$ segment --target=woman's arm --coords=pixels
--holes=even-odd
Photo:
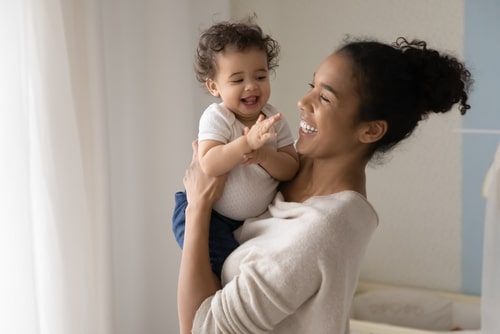
[[[182,254],[178,284],[178,313],[181,333],[191,333],[194,316],[202,302],[221,288],[219,281],[212,271],[210,265],[208,244],[211,212],[213,203],[219,199],[223,191],[226,176],[216,177],[207,176],[201,169],[197,156],[197,142],[193,142],[193,156],[191,164],[184,177],[184,184],[187,193],[188,203],[186,210],[186,216],[184,242],[184,246]]]

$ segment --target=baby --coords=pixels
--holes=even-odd
[[[198,136],[200,165],[205,173],[215,176],[229,173],[222,198],[215,204],[211,219],[210,236],[210,253],[212,269],[220,278],[223,263],[226,258],[238,245],[233,236],[233,231],[241,225],[246,218],[258,216],[266,210],[276,193],[279,182],[290,180],[297,172],[299,165],[298,159],[293,145],[294,141],[290,128],[273,106],[268,104],[270,93],[270,73],[277,65],[277,58],[279,51],[278,43],[269,36],[264,34],[259,26],[250,22],[236,23],[222,22],[213,25],[201,35],[196,54],[195,66],[197,79],[206,85],[208,92],[214,96],[220,98],[222,102],[209,105],[200,118]],[[173,219],[173,229],[177,241],[182,249],[184,233],[184,211],[187,204],[185,192],[177,192]],[[263,120],[272,117],[279,121],[269,129],[263,125]]]

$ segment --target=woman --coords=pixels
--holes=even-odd
[[[208,251],[208,235],[212,205],[222,193],[224,178],[209,178],[201,172],[196,156],[196,143],[192,163],[184,178],[189,204],[186,210],[186,231],[179,278],[178,298],[181,333],[349,333],[349,311],[357,283],[361,261],[368,243],[378,223],[377,214],[367,200],[365,169],[370,160],[382,154],[410,135],[420,121],[431,112],[445,113],[458,103],[462,115],[470,107],[467,103],[470,74],[461,63],[452,57],[427,48],[425,42],[399,39],[393,46],[373,41],[357,41],[346,44],[325,59],[314,73],[310,91],[298,103],[301,121],[296,149],[300,157],[300,168],[295,178],[282,186],[269,210],[257,219],[247,220],[235,235],[240,245],[223,264],[222,287],[211,272]],[[265,120],[270,128],[274,119]]]

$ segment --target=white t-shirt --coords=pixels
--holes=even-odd
[[[368,201],[359,193],[352,191],[344,191],[332,195],[312,197],[302,203],[284,202],[282,194],[278,193],[268,211],[258,218],[247,220],[234,234],[240,245],[227,259],[223,267],[222,277],[223,289],[205,300],[197,311],[194,322],[193,333],[242,333],[306,334],[344,334],[349,333],[349,312],[358,280],[361,262],[370,239],[378,223],[378,216]]]
[[[226,182],[223,195],[213,207],[216,211],[232,219],[243,220],[250,217],[254,217],[264,212],[276,193],[278,181],[269,175],[263,168],[256,164],[243,167],[239,165],[232,169]],[[200,119],[199,126],[198,141],[215,140],[226,144],[241,136],[245,127],[240,121],[236,119],[235,115],[222,104],[213,103],[205,110]],[[274,125],[274,130],[277,134],[276,138],[265,145],[271,145],[277,150],[295,142],[287,122],[283,119]],[[275,108],[268,104],[261,111],[267,118],[278,113]]]

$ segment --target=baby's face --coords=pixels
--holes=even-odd
[[[255,48],[242,51],[237,51],[231,48],[225,50],[217,55],[217,72],[215,78],[207,80],[207,87],[212,95],[221,97],[226,107],[233,112],[240,121],[246,125],[252,125],[257,119],[262,109],[268,102],[270,95],[270,85],[267,58],[266,52]]]

